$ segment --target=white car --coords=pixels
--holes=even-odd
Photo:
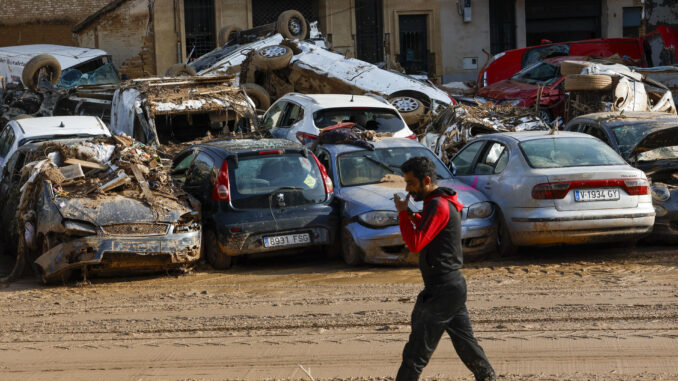
[[[17,120],[13,120],[6,124],[0,133],[0,176],[8,160],[18,148],[28,143],[65,139],[103,136],[107,137],[112,136],[106,126],[98,117],[90,116],[58,116],[56,117],[48,117],[26,118]]]
[[[352,95],[332,94],[310,94],[288,93],[273,104],[264,115],[262,122],[264,129],[268,129],[274,137],[286,139],[304,144],[310,143],[319,136],[320,129],[344,122],[354,122],[359,129],[373,130],[377,133],[389,134],[394,137],[416,139],[416,135],[412,132],[393,105],[384,100],[377,97]]]

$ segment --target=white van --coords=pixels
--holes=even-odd
[[[12,84],[22,84],[28,88],[37,88],[42,69],[46,69],[41,73],[48,75],[47,79],[55,86],[63,88],[68,88],[80,85],[93,84],[116,83],[120,81],[119,75],[113,65],[111,57],[103,50],[78,47],[43,44],[14,46],[0,48],[0,75],[3,79],[5,86]]]

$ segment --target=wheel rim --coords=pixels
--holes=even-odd
[[[268,58],[272,58],[284,56],[287,51],[287,48],[279,45],[275,45],[277,46],[272,46],[261,49],[259,53],[262,56]]]
[[[302,26],[301,22],[298,18],[294,17],[289,20],[288,27],[291,33],[295,35],[299,35],[300,34],[302,30]]]
[[[418,109],[419,105],[417,100],[413,98],[409,97],[400,97],[392,100],[391,103],[399,112],[412,112]]]

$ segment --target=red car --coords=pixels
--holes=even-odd
[[[482,98],[500,104],[509,104],[521,107],[534,107],[537,99],[538,89],[542,88],[540,103],[540,117],[546,121],[551,121],[555,117],[564,116],[565,106],[565,92],[563,84],[564,78],[560,72],[560,63],[565,60],[587,60],[585,56],[559,56],[557,57],[547,58],[528,67],[519,72],[509,79],[502,80],[493,84],[479,89],[476,94],[476,98]]]
[[[477,79],[479,88],[510,78],[521,70],[545,58],[557,56],[590,56],[607,57],[617,54],[630,64],[637,66],[654,66],[669,65],[678,61],[678,31],[665,26],[659,26],[656,31],[639,38],[609,38],[547,44],[505,51],[490,58],[480,71]],[[667,57],[666,52],[670,52],[673,47],[672,57]]]

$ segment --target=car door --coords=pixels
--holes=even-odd
[[[509,158],[509,151],[505,144],[497,141],[490,140],[483,148],[478,157],[470,175],[471,179],[471,186],[485,193],[492,200],[491,193],[501,192],[501,188],[504,183],[501,178],[504,170],[508,164]]]
[[[486,140],[478,140],[467,145],[452,158],[451,162],[453,165],[453,172],[456,178],[459,178],[462,182],[466,183],[471,180],[477,159],[486,143]]]
[[[293,102],[288,102],[286,106],[278,126],[278,134],[282,137],[292,141],[299,142],[296,136],[297,132],[302,131],[302,123],[304,112],[302,106]],[[318,131],[304,131],[302,132],[311,133],[317,135]]]
[[[184,190],[198,199],[202,204],[209,200],[211,196],[211,192],[216,176],[215,160],[210,154],[204,151],[198,151],[186,174],[186,180],[184,184]]]

